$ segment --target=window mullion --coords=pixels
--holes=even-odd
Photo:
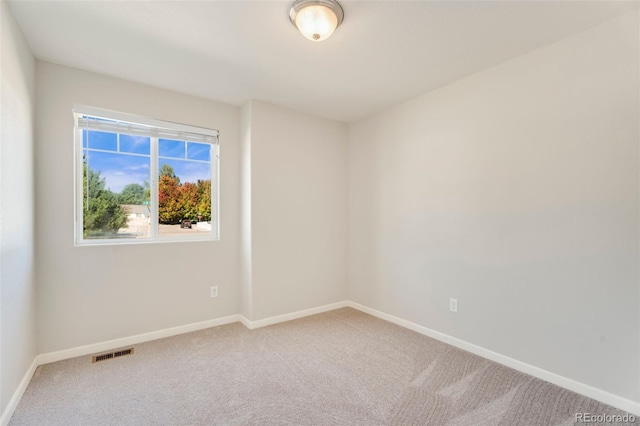
[[[83,143],[83,134],[81,129],[76,128],[76,140],[81,142],[75,144],[76,153],[75,162],[76,160],[75,177],[75,187],[80,189],[76,191],[75,204],[76,202],[75,217],[75,228],[76,241],[80,240],[83,236],[84,226],[83,228],[84,221],[83,200],[84,196],[83,192],[83,154],[84,150]],[[75,119],[77,122],[77,116]]]
[[[152,239],[157,239],[159,234],[159,191],[158,172],[159,168],[158,149],[158,137],[151,137],[151,162],[150,169],[151,167],[150,186],[151,197],[150,204],[150,235]]]
[[[219,188],[219,161],[220,157],[219,150],[219,145],[215,144],[212,148],[211,153],[211,217],[212,229],[215,233],[216,239],[220,238],[220,230],[219,226],[220,222],[219,217],[219,203],[220,199]]]

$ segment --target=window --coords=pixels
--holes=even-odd
[[[74,109],[75,129],[75,142],[76,244],[133,243],[168,241],[218,240],[218,131],[83,107]]]

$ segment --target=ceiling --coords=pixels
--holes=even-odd
[[[327,41],[314,43],[304,38],[288,20],[289,1],[113,1],[11,1],[10,6],[35,55],[39,59],[147,84],[238,106],[250,99],[258,99],[340,121],[351,122],[403,101],[584,30],[637,7],[636,2],[530,1],[519,2],[505,1],[341,1],[345,14],[345,21]]]

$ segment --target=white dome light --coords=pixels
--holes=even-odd
[[[291,6],[289,15],[291,21],[305,37],[313,41],[322,41],[329,37],[342,22],[344,15],[342,8],[335,0],[296,0]]]

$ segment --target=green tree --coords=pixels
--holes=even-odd
[[[161,168],[160,169],[159,176],[167,176],[171,178],[175,179],[178,185],[180,184],[180,180],[178,176],[175,174],[174,170],[171,165],[166,164],[162,164]]]
[[[151,193],[150,184],[146,179],[143,183],[144,192],[143,195],[143,199],[148,203],[150,202],[151,198]]]
[[[93,237],[98,237],[116,233],[120,228],[124,227],[127,223],[126,213],[119,205],[117,197],[113,192],[105,188],[105,179],[100,177],[100,173],[94,171],[87,166],[85,161],[83,165],[83,232],[84,238]]]
[[[142,205],[145,200],[145,189],[143,186],[136,183],[132,183],[125,186],[119,195],[119,200],[120,204],[125,204]]]

